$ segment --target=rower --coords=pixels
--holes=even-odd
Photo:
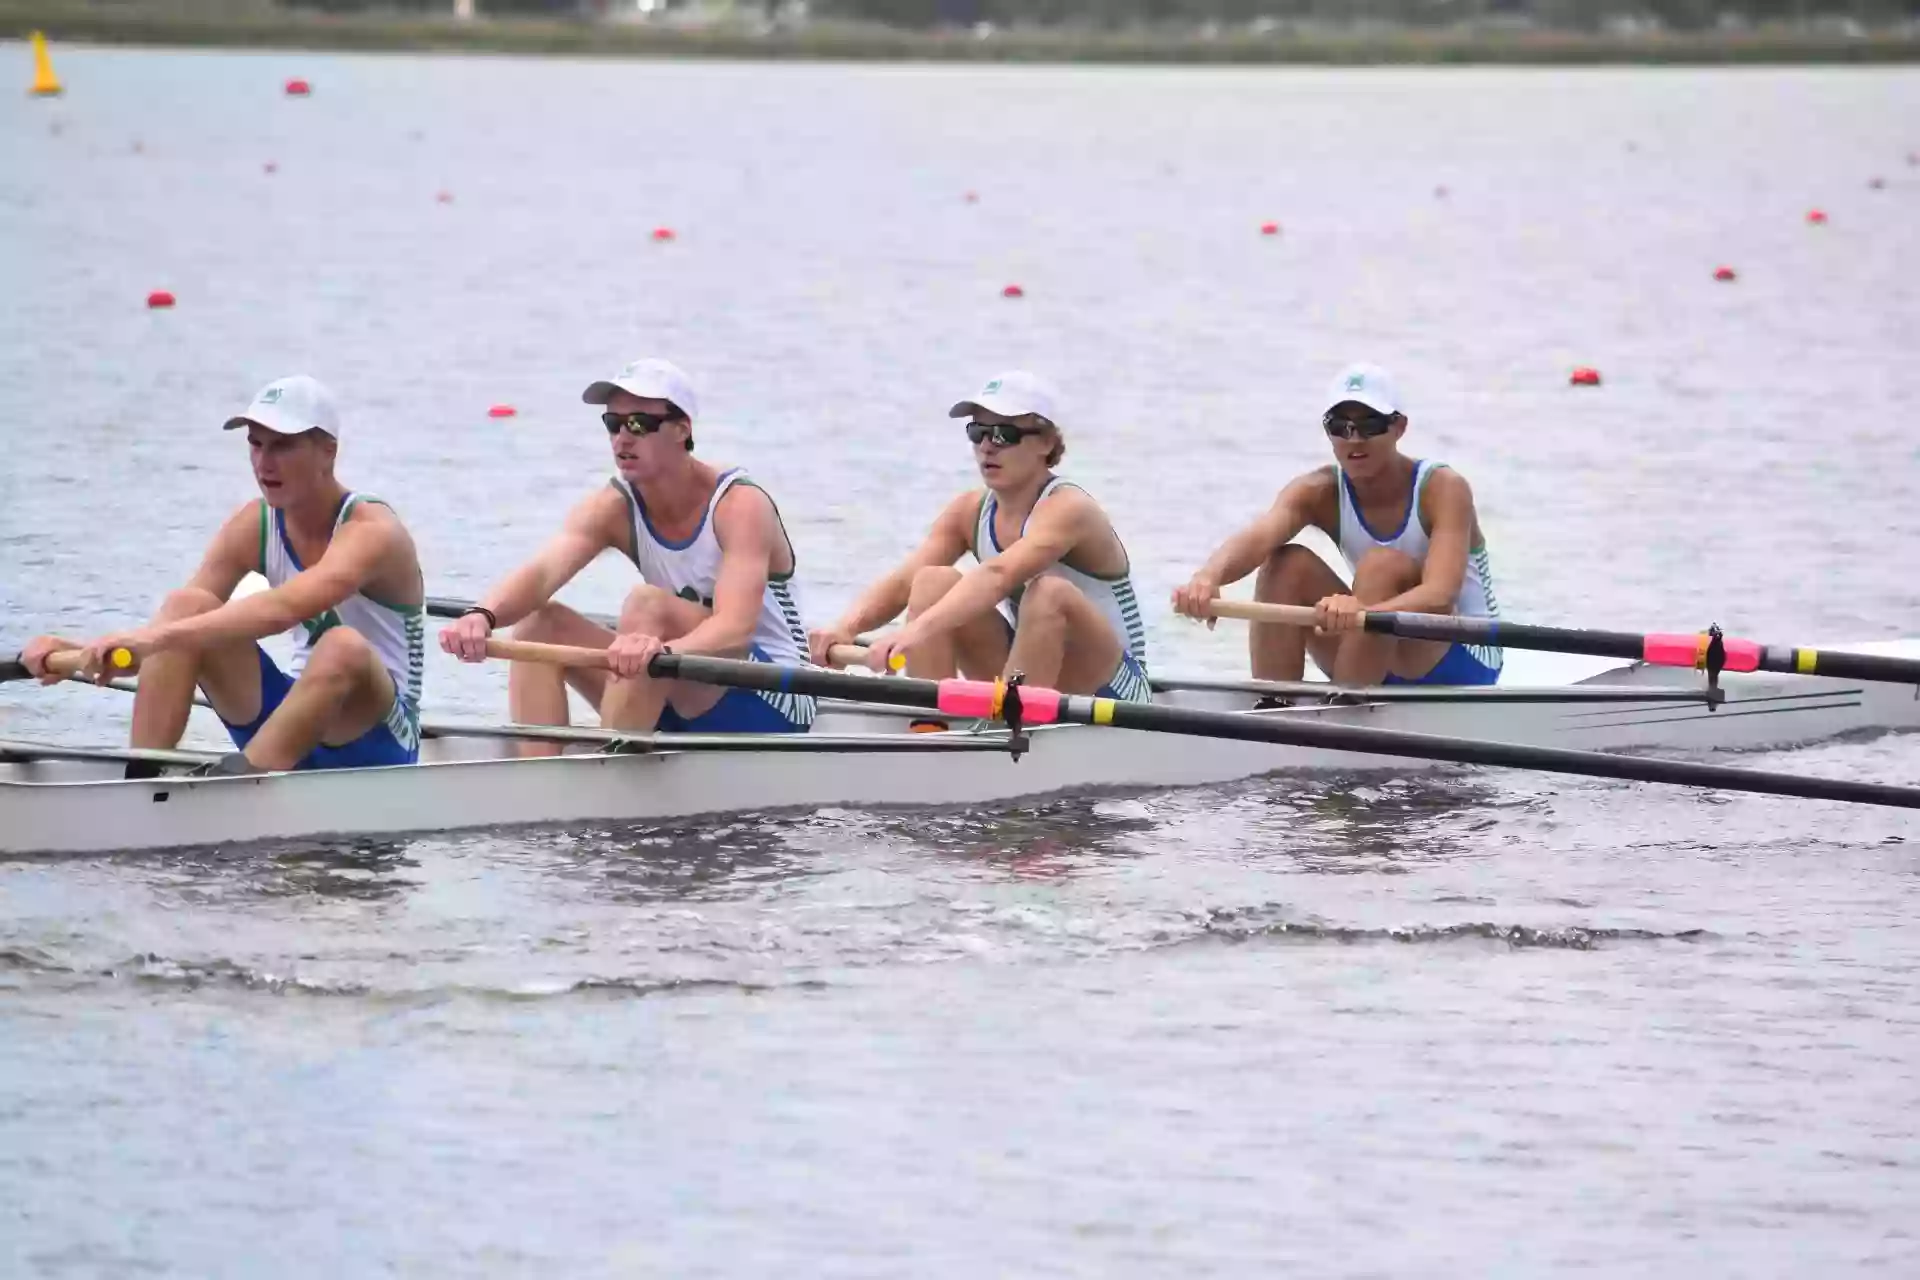
[[[874,670],[887,671],[898,653],[913,677],[990,679],[1017,671],[1035,685],[1129,701],[1151,701],[1144,628],[1130,577],[1129,555],[1103,508],[1083,489],[1053,472],[1065,453],[1056,396],[1051,387],[1030,372],[1010,371],[990,379],[976,396],[954,403],[948,416],[962,418],[984,486],[955,495],[941,510],[920,545],[861,594],[834,624],[809,634],[811,657],[824,666],[830,649],[907,611],[904,626],[873,638],[865,661]],[[978,562],[964,573],[954,566],[967,553]]]
[[[602,728],[629,731],[805,733],[815,718],[814,698],[652,677],[646,670],[656,653],[703,655],[794,665],[804,661],[806,636],[794,593],[795,553],[774,501],[740,467],[721,469],[694,456],[695,392],[686,374],[667,359],[643,358],[584,389],[582,402],[601,406],[616,471],[608,484],[578,501],[550,540],[439,634],[442,648],[469,663],[486,658],[486,637],[497,628],[512,627],[515,639],[607,649],[611,671],[514,661],[509,672],[509,709],[516,724],[565,725],[569,720],[569,684],[599,712]],[[627,594],[613,631],[552,598],[600,553],[612,548],[633,562],[643,581]],[[523,742],[521,754],[557,754],[558,743]]]
[[[57,649],[84,649],[82,672],[102,682],[122,673],[108,658],[117,649],[129,650],[139,674],[130,739],[133,748],[174,748],[184,734],[197,686],[225,725],[236,748],[212,769],[215,774],[393,765],[417,761],[425,636],[424,581],[413,541],[399,517],[381,499],[347,489],[334,475],[341,425],[334,397],[317,379],[299,374],[268,383],[224,428],[245,430],[260,498],[243,504],[217,530],[190,582],[166,595],[149,625],[76,645],[52,636],[37,637],[21,656],[28,669],[48,681],[44,658]],[[258,641],[290,630],[293,656],[285,673]],[[234,591],[249,572],[262,574],[269,589],[234,600]],[[127,776],[155,776],[157,767],[136,761]]]
[[[1409,422],[1389,375],[1375,364],[1354,364],[1340,372],[1326,394],[1323,427],[1332,445],[1336,463],[1297,476],[1282,489],[1270,508],[1221,544],[1189,582],[1172,593],[1175,612],[1214,624],[1209,605],[1223,587],[1257,569],[1255,600],[1315,607],[1318,626],[1310,630],[1275,624],[1253,624],[1249,636],[1251,671],[1256,680],[1301,680],[1307,651],[1337,685],[1401,684],[1487,685],[1497,682],[1503,662],[1500,648],[1373,634],[1358,629],[1364,610],[1497,617],[1487,549],[1468,482],[1445,463],[1407,457],[1399,448]],[[1312,548],[1293,540],[1310,524],[1334,539],[1351,573],[1350,589]]]

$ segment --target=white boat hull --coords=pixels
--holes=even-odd
[[[728,811],[984,804],[1073,789],[1134,789],[1213,784],[1286,771],[1405,771],[1426,766],[1420,761],[1223,739],[1079,726],[1053,726],[1031,731],[1029,750],[1017,761],[1004,751],[938,749],[965,734],[917,735],[911,750],[882,750],[905,731],[905,717],[882,710],[828,706],[813,737],[862,735],[864,740],[828,750],[664,750],[643,754],[514,758],[510,741],[445,737],[426,742],[419,766],[125,782],[117,761],[38,761],[0,765],[0,853],[73,853],[228,844],[303,837],[348,837],[587,822],[641,822]],[[1161,695],[1168,702],[1425,733],[1594,750],[1734,750],[1790,746],[1862,731],[1920,729],[1920,689],[1801,676],[1729,675],[1727,702],[1714,710],[1695,703],[1378,703],[1251,712],[1248,694],[1180,693]],[[1575,659],[1556,662],[1583,683],[1650,688],[1699,688],[1694,672]],[[1908,646],[1853,646],[1858,651],[1915,652]]]

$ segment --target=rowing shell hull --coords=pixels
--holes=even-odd
[[[884,709],[827,704],[806,748],[790,740],[778,749],[668,749],[645,754],[512,758],[512,743],[470,738],[430,739],[417,766],[124,782],[119,763],[53,761],[0,765],[0,853],[74,853],[231,844],[290,838],[376,836],[532,825],[646,822],[713,813],[823,807],[968,806],[1078,789],[1145,789],[1213,784],[1290,771],[1407,771],[1428,766],[1422,761],[1249,742],[1084,726],[1054,726],[1033,730],[1024,756],[977,748],[998,732],[906,735],[905,715]],[[1725,677],[1729,700],[1716,709],[1690,703],[1377,703],[1251,712],[1251,694],[1189,692],[1160,695],[1172,703],[1417,732],[1596,750],[1694,751],[1785,747],[1863,731],[1920,728],[1920,689],[1808,677],[1747,675]],[[1669,669],[1559,660],[1560,671],[1584,669],[1584,678],[1555,682],[1655,688],[1698,687],[1698,675]]]

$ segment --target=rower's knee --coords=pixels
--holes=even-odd
[[[1261,566],[1255,579],[1254,596],[1259,602],[1299,604],[1314,600],[1325,594],[1320,588],[1328,572],[1321,558],[1308,547],[1297,543],[1288,543],[1270,555]]]
[[[660,587],[643,583],[632,588],[623,600],[618,623],[618,631],[661,635],[682,598]]]
[[[1030,616],[1064,617],[1080,596],[1078,589],[1065,579],[1053,576],[1040,576],[1028,582],[1020,598],[1020,613],[1023,619]]]
[[[1421,568],[1409,555],[1391,548],[1377,547],[1363,554],[1355,568],[1353,578],[1353,594],[1363,600],[1380,600],[1396,595],[1418,584],[1421,577]]]
[[[908,607],[911,613],[921,613],[948,593],[961,579],[960,571],[950,566],[924,566],[916,570],[911,580]]]
[[[169,592],[163,598],[156,615],[156,621],[172,621],[204,614],[220,607],[222,602],[214,593],[198,587],[184,587]]]
[[[302,681],[322,681],[332,684],[350,685],[368,671],[375,657],[372,647],[360,633],[349,628],[336,626],[323,633],[314,643],[309,651],[300,677]]]

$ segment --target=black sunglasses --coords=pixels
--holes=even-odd
[[[1394,425],[1394,415],[1374,413],[1362,418],[1348,419],[1330,411],[1323,416],[1323,426],[1328,436],[1335,438],[1373,438],[1386,434]]]
[[[678,416],[671,413],[657,415],[637,411],[626,414],[603,412],[601,418],[609,435],[617,435],[623,428],[635,436],[647,436],[659,430]]]
[[[1016,445],[1026,438],[1042,434],[1046,428],[1034,427],[1023,427],[1008,423],[988,424],[970,421],[965,428],[968,439],[976,445],[989,438],[998,446],[1009,447]]]

